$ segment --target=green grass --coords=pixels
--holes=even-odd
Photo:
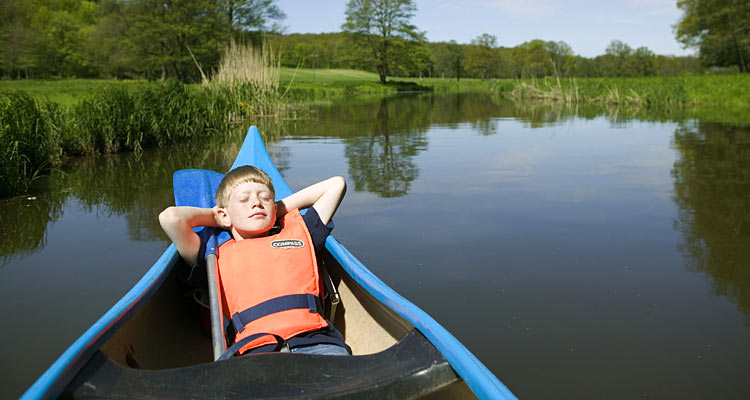
[[[120,80],[72,79],[66,80],[32,80],[0,81],[0,93],[8,93],[16,91],[22,91],[27,93],[33,97],[42,100],[48,100],[64,106],[68,106],[76,104],[84,97],[94,92],[107,87],[143,87],[153,84],[144,80]]]
[[[493,81],[474,79],[462,79],[458,81],[454,79],[430,78],[388,77],[386,85],[381,85],[378,74],[370,72],[347,69],[307,69],[281,68],[281,85],[282,91],[287,89],[296,94],[295,98],[353,96],[358,95],[389,94],[406,91],[461,92],[478,91],[491,91],[494,86]]]
[[[380,85],[378,75],[370,72],[344,69],[305,69],[281,68],[281,93],[288,91],[286,101],[304,100],[309,98],[385,94],[411,90],[430,90],[436,92],[488,91],[512,98],[512,92],[522,84],[530,85],[545,93],[542,100],[554,100],[555,96],[573,96],[578,89],[578,101],[600,103],[637,102],[639,97],[644,104],[663,105],[709,105],[713,106],[728,105],[739,107],[750,105],[750,74],[635,78],[594,78],[560,79],[561,93],[554,93],[557,88],[557,80],[553,78],[516,80],[509,79],[489,80],[468,79],[414,78],[388,77],[389,85]],[[76,79],[72,80],[40,81],[0,81],[0,94],[21,90],[35,98],[49,100],[64,106],[75,105],[88,95],[105,87],[123,87],[130,88],[147,87],[156,83],[140,80],[133,81],[93,80]],[[522,99],[530,94],[517,93],[515,97]]]
[[[264,95],[263,103],[258,100],[258,95],[249,85],[238,86],[231,90],[224,87],[205,88],[195,85],[191,86],[172,81],[131,86],[105,84],[87,94],[81,93],[75,104],[63,106],[42,96],[34,97],[23,91],[0,92],[0,198],[27,192],[34,181],[65,157],[89,154],[104,154],[122,151],[140,151],[145,148],[202,138],[228,132],[233,123],[255,118],[255,115],[281,106]]]
[[[280,80],[282,83],[295,82],[310,82],[321,83],[344,82],[350,82],[354,81],[363,82],[379,82],[379,77],[376,73],[347,69],[305,69],[281,68]]]
[[[26,191],[34,180],[46,172],[60,156],[60,128],[61,122],[59,106],[53,103],[39,101],[23,92],[14,92],[6,94],[0,94],[0,198]]]
[[[497,81],[496,91],[502,95],[517,100],[536,100],[552,102],[608,104],[622,104],[649,107],[686,107],[690,106],[713,107],[721,106],[747,109],[750,105],[750,74],[737,74],[735,75],[715,75],[668,77],[626,78],[595,78],[561,79],[550,78],[517,80],[512,83]]]

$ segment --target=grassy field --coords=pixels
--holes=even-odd
[[[354,81],[361,82],[379,82],[379,76],[374,73],[362,71],[345,69],[305,69],[281,68],[280,80],[282,83],[297,82],[304,82],[308,83],[313,82],[321,83],[344,82],[350,82]]]
[[[750,106],[750,74],[633,78],[584,78],[559,80],[552,78],[515,80],[511,79],[484,80],[472,79],[411,78],[389,77],[387,86],[381,85],[377,74],[363,71],[340,69],[304,69],[282,68],[280,72],[280,89],[287,101],[292,102],[320,98],[363,95],[384,94],[407,91],[458,92],[483,91],[518,100],[576,103],[581,102],[605,104],[625,104],[645,106],[718,106],[745,107]],[[32,81],[0,81],[0,93],[23,91],[35,98],[49,100],[64,106],[76,104],[85,96],[103,88],[112,87],[144,88],[155,83],[142,80],[128,81],[75,79],[71,80]]]
[[[750,108],[750,74],[738,74],[736,75],[715,75],[668,77],[618,78],[557,79],[553,78],[517,80],[511,86],[498,81],[497,92],[504,96],[517,100],[525,100],[549,102],[580,103],[591,103],[605,105],[620,104],[645,107],[691,107],[696,106],[711,107],[722,106],[736,108]]]
[[[142,87],[147,86],[151,83],[145,80],[106,80],[84,79],[68,79],[66,80],[30,80],[0,81],[0,93],[7,93],[17,91],[22,91],[37,99],[44,100],[49,100],[64,106],[68,106],[78,103],[84,96],[89,95],[96,91],[110,87]]]

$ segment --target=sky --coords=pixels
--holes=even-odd
[[[677,23],[682,13],[676,6],[677,0],[430,0],[416,0],[417,10],[412,22],[419,30],[426,31],[426,37],[431,42],[454,40],[459,43],[470,43],[472,39],[486,33],[496,36],[500,47],[514,47],[530,40],[563,41],[572,47],[574,54],[590,58],[604,53],[611,40],[620,40],[634,49],[644,46],[659,55],[690,55],[695,53],[694,49],[683,49],[681,44],[676,41],[672,26]],[[307,33],[340,32],[345,18],[346,0],[276,0],[277,5],[288,16],[282,23],[286,28],[286,33]]]

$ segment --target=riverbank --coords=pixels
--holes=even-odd
[[[496,87],[499,94],[514,100],[573,103],[588,103],[604,105],[621,104],[633,106],[658,107],[687,107],[698,106],[715,107],[719,106],[732,107],[750,107],[750,74],[737,74],[735,75],[716,75],[636,78],[592,78],[580,79],[570,78],[560,79],[549,77],[542,79],[532,79],[518,80],[511,85],[500,81]]]
[[[0,198],[26,193],[37,178],[45,176],[65,158],[84,155],[105,154],[127,151],[139,152],[146,148],[195,139],[228,131],[235,124],[253,120],[259,115],[275,113],[282,105],[279,100],[264,95],[262,99],[249,87],[236,87],[232,89],[216,86],[209,88],[187,85],[172,81],[163,83],[103,84],[89,93],[81,95],[77,102],[51,100],[45,94],[49,87],[37,91],[33,96],[24,91],[0,92]],[[70,85],[78,89],[88,90],[89,82],[80,86]]]
[[[750,123],[750,75],[715,75],[678,77],[496,80],[421,78],[391,78],[387,85],[380,85],[377,74],[360,71],[335,70],[287,69],[281,68],[278,93],[259,95],[249,87],[228,89],[168,82],[90,80],[31,81],[0,81],[0,198],[26,193],[37,178],[45,175],[64,158],[89,154],[105,154],[123,151],[140,151],[144,148],[197,138],[224,132],[239,123],[256,123],[259,119],[275,115],[293,119],[300,108],[293,105],[324,101],[335,101],[388,96],[400,93],[421,92],[445,93],[486,92],[503,99],[511,99],[524,109],[549,108],[588,115],[603,114],[624,117],[679,121],[688,119],[745,124]]]
[[[390,77],[387,85],[381,85],[377,74],[368,72],[352,70],[291,69],[281,67],[279,90],[285,102],[295,102],[313,99],[326,99],[368,95],[387,95],[399,93],[420,91],[442,93],[489,92],[517,101],[584,103],[607,105],[656,106],[660,107],[711,106],[750,107],[750,74],[715,75],[633,78],[582,78],[500,79],[486,80],[472,79],[412,78]],[[106,88],[125,88],[139,90],[160,84],[141,80],[131,81],[74,79],[70,80],[30,81],[0,81],[0,93],[23,91],[37,99],[50,101],[65,106],[75,105],[88,95]],[[200,85],[186,85],[193,88]]]

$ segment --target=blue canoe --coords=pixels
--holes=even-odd
[[[68,348],[24,394],[21,399],[131,397],[146,398],[438,398],[515,399],[514,395],[470,352],[453,336],[430,316],[394,291],[379,279],[332,236],[325,242],[328,253],[322,255],[322,262],[338,292],[340,303],[334,311],[329,303],[326,308],[327,316],[344,335],[354,354],[350,357],[281,353],[268,353],[215,361],[207,309],[198,304],[201,291],[189,291],[184,282],[185,267],[172,244],[132,289]],[[252,164],[270,174],[279,199],[293,193],[270,159],[258,130],[252,126],[232,167]],[[176,196],[178,175],[203,174],[199,169],[175,173]],[[210,200],[214,193],[202,193]],[[196,190],[211,191],[198,185]]]

